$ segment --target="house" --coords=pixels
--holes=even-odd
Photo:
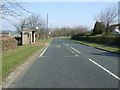
[[[114,31],[112,32],[115,34],[120,34],[120,25],[118,26],[116,26]]]
[[[118,27],[115,27],[115,31],[119,34],[120,34],[120,26],[116,26]]]

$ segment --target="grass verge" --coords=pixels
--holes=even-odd
[[[35,52],[41,49],[43,47],[41,46],[37,46],[25,45],[27,46],[18,47],[18,48],[8,52],[4,53],[2,57],[2,76],[3,78],[7,76],[14,68],[20,65],[26,61],[28,57],[29,57],[35,54]]]
[[[119,54],[120,54],[120,48],[110,47],[99,44],[92,43],[81,41],[80,41],[69,39],[66,40],[72,41],[77,43],[81,43],[82,44],[91,46],[101,49],[105,50]]]
[[[35,53],[40,50],[43,46],[39,46],[25,45],[26,46],[22,46],[8,52],[2,54],[2,78],[4,78],[10,74],[13,70],[22,64],[26,61],[27,61],[29,57],[35,55],[33,54],[37,54]],[[53,39],[49,39],[47,40],[40,40],[41,43],[48,43]]]

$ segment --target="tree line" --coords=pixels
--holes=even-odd
[[[56,28],[52,31],[52,35],[53,37],[66,36],[70,36],[84,33],[88,31],[89,29],[87,27],[83,26],[75,26],[77,27],[69,28],[71,27],[66,27]]]
[[[42,18],[43,17],[39,14],[34,13],[29,11],[26,9],[25,8],[22,4],[22,3],[12,0],[3,1],[5,0],[3,0],[0,4],[0,13],[1,17],[0,18],[1,20],[5,20],[9,22],[8,23],[15,27],[18,32],[21,32],[23,30],[34,30],[36,31],[36,35],[37,39],[44,39],[49,37],[47,37],[48,35],[48,31],[45,29],[47,28],[46,25],[46,20]],[[18,20],[19,22],[20,23],[15,23],[14,21],[9,19],[9,17],[11,17]],[[23,17],[24,14],[28,14],[28,16],[27,17]]]

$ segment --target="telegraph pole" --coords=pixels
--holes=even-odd
[[[47,15],[47,26],[48,38],[49,38],[48,26],[48,13]]]
[[[47,32],[48,30],[48,13],[47,15]]]

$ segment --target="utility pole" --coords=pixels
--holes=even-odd
[[[47,32],[48,30],[48,13],[47,15]]]
[[[47,30],[48,34],[47,38],[49,38],[48,26],[48,13],[47,16]]]

